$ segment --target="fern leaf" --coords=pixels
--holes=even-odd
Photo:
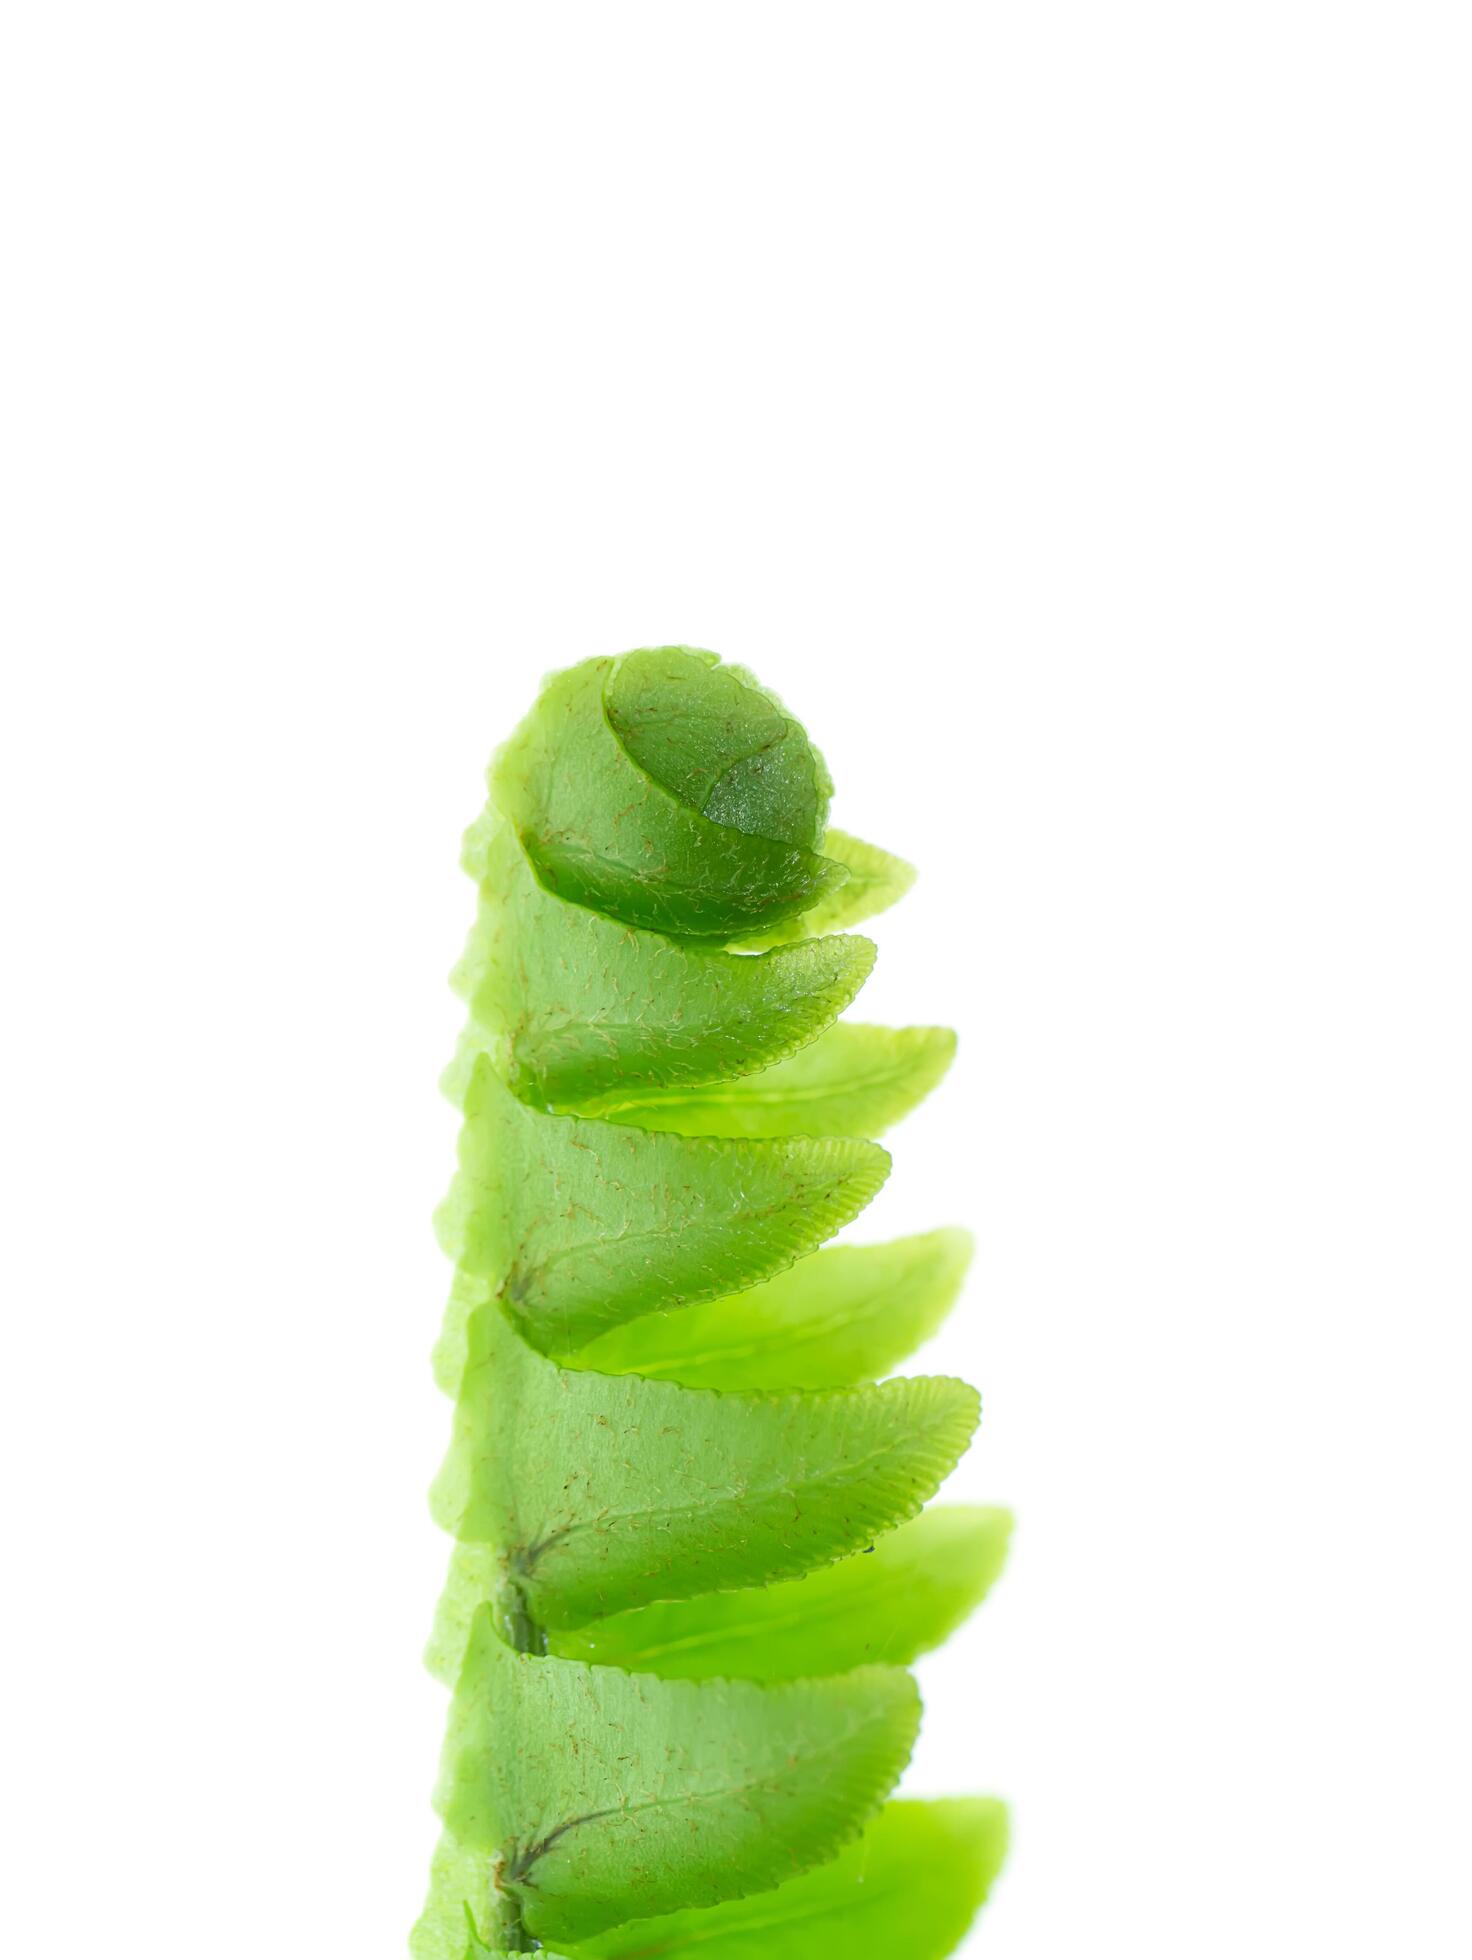
[[[459,1539],[499,1546],[507,1579],[542,1627],[561,1628],[647,1601],[760,1584],[799,1574],[857,1549],[917,1512],[958,1460],[975,1427],[979,1406],[974,1390],[948,1378],[920,1378],[817,1395],[745,1396],[561,1368],[532,1352],[493,1306],[475,1312],[452,1449],[434,1494],[435,1516]]]
[[[495,1288],[487,1279],[457,1269],[444,1312],[440,1333],[433,1350],[432,1365],[435,1382],[447,1395],[456,1396],[463,1379],[469,1350],[469,1330],[475,1311],[493,1301]]]
[[[906,1665],[944,1641],[980,1603],[1003,1567],[1012,1520],[1003,1509],[939,1505],[877,1540],[870,1550],[785,1584],[677,1601],[659,1601],[556,1636],[552,1648],[565,1657],[683,1679],[726,1677],[776,1681],[833,1674],[866,1664]]]
[[[438,1804],[450,1835],[467,1849],[486,1851],[499,1860],[499,1889],[516,1900],[527,1930],[541,1940],[576,1941],[624,1920],[770,1889],[806,1866],[831,1856],[858,1831],[892,1787],[910,1754],[920,1715],[914,1683],[900,1669],[861,1669],[834,1680],[780,1685],[675,1683],[508,1651],[483,1613],[476,1623],[449,1722]],[[507,1736],[538,1736],[536,1750],[508,1750]]]
[[[539,886],[509,826],[498,817],[471,830],[465,858],[481,889],[479,914],[452,982],[468,1003],[471,1021],[444,1087],[459,1103],[476,1055],[487,1050],[501,1057],[510,1089],[532,1106],[597,1115],[602,1102],[627,1101],[631,1094],[717,1082],[763,1070],[812,1041],[850,1003],[873,966],[873,942],[854,935],[798,941],[757,957],[736,955],[638,930],[557,900]]]
[[[920,1027],[898,1029],[841,1022],[793,1055],[760,1073],[725,1083],[644,1090],[603,1106],[608,1120],[691,1136],[753,1137],[814,1136],[876,1137],[914,1108],[943,1077],[955,1054],[955,1036],[949,1029]]]
[[[605,693],[617,663],[596,659],[553,678],[536,707],[498,759],[492,781],[497,804],[510,819],[539,881],[558,896],[629,924],[678,936],[723,940],[770,927],[810,910],[848,880],[845,868],[809,849],[710,820],[645,771],[622,745],[606,710]],[[692,673],[688,713],[699,719],[702,682]]]
[[[562,1657],[685,1679],[725,1677],[771,1681],[820,1676],[867,1664],[906,1665],[942,1642],[980,1604],[1003,1567],[1012,1521],[1003,1509],[943,1505],[931,1508],[879,1538],[872,1547],[794,1581],[638,1607],[550,1635],[549,1650]],[[480,1607],[500,1601],[506,1581],[505,1556],[495,1543],[458,1544],[425,1657],[430,1673],[452,1686],[459,1673],[472,1620]]]
[[[655,1309],[707,1300],[771,1277],[836,1232],[869,1202],[888,1174],[889,1157],[878,1145],[855,1139],[699,1140],[531,1111],[510,1094],[486,1057],[481,1057],[467,1089],[458,1176],[437,1220],[445,1248],[467,1274],[492,1277],[524,1337],[543,1352],[569,1355],[605,1329]]]
[[[1002,1804],[982,1798],[926,1802],[903,1801],[888,1803],[863,1837],[826,1865],[762,1896],[628,1924],[578,1947],[578,1960],[753,1960],[900,1960],[942,1960],[955,1949],[989,1892],[1006,1854],[1007,1816]]]
[[[829,1247],[746,1292],[674,1313],[655,1313],[601,1336],[579,1354],[579,1365],[602,1371],[678,1380],[686,1385],[751,1390],[819,1389],[847,1386],[885,1376],[936,1331],[958,1296],[971,1255],[971,1235],[954,1228],[873,1245]]]
[[[638,650],[620,659],[604,694],[607,717],[630,757],[686,804],[720,825],[810,849],[822,838],[832,786],[825,766],[802,728],[752,675],[701,649],[670,646]]]

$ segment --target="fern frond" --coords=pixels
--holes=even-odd
[[[458,1172],[436,1224],[457,1271],[434,1364],[456,1414],[432,1509],[457,1543],[427,1659],[454,1694],[437,1800],[445,1828],[412,1948],[417,1960],[491,1960],[539,1949],[555,1960],[640,1960],[652,1954],[734,1960],[867,1951],[939,1960],[962,1934],[1003,1857],[1005,1814],[992,1802],[888,1803],[920,1719],[908,1663],[946,1637],[979,1602],[1001,1570],[1011,1519],[996,1509],[926,1505],[966,1447],[978,1415],[975,1392],[948,1377],[881,1379],[937,1327],[959,1292],[971,1243],[952,1229],[877,1246],[820,1248],[879,1190],[890,1162],[874,1138],[915,1106],[944,1075],[955,1046],[950,1031],[839,1022],[873,964],[873,943],[839,930],[888,906],[914,877],[904,862],[827,826],[830,778],[798,722],[748,674],[696,649],[665,647],[585,663],[555,677],[491,767],[491,803],[464,840],[480,910],[453,979],[469,1021],[443,1086],[464,1114]]]

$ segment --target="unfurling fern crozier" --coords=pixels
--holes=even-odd
[[[859,1952],[938,1960],[960,1939],[1003,1858],[1005,1813],[991,1800],[889,1801],[920,1722],[910,1663],[960,1624],[1001,1568],[1010,1520],[997,1509],[926,1505],[967,1446],[979,1413],[975,1391],[952,1379],[890,1375],[952,1306],[970,1253],[966,1234],[946,1229],[880,1245],[822,1247],[875,1196],[891,1160],[874,1139],[940,1080],[955,1045],[948,1031],[840,1022],[874,963],[872,942],[840,930],[894,902],[911,878],[899,860],[827,826],[830,782],[803,730],[750,676],[689,648],[661,648],[587,662],[553,678],[491,769],[489,806],[465,842],[479,913],[455,980],[470,1013],[445,1086],[464,1114],[458,1173],[437,1224],[457,1271],[435,1369],[455,1405],[453,1439],[432,1503],[456,1547],[427,1658],[454,1693],[436,1802],[445,1826],[412,1953],[433,1960],[546,1950],[573,1960],[747,1960]]]

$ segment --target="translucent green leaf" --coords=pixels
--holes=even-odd
[[[452,981],[470,1006],[471,1025],[444,1086],[458,1102],[477,1053],[496,1051],[514,1092],[532,1105],[599,1114],[599,1100],[626,1101],[632,1084],[641,1092],[728,1079],[762,1070],[812,1041],[850,1003],[873,966],[874,944],[858,935],[805,940],[759,955],[734,955],[630,928],[553,897],[538,884],[514,836],[503,822],[481,823],[467,841],[466,857],[481,885],[480,912]]]
[[[565,1628],[639,1603],[790,1578],[859,1548],[918,1511],[955,1464],[974,1430],[979,1406],[974,1389],[948,1378],[922,1378],[812,1395],[727,1395],[665,1383],[560,1368],[528,1349],[492,1304],[473,1313],[451,1451],[434,1489],[434,1515],[456,1537],[501,1549],[508,1614],[521,1603],[542,1628]]]
[[[913,865],[840,830],[828,829],[821,846],[825,858],[842,866],[848,875],[845,882],[826,891],[809,910],[772,929],[742,937],[740,945],[752,950],[784,943],[790,939],[836,931],[875,916],[892,906],[910,889],[916,875]]]
[[[752,834],[814,850],[822,838],[832,786],[825,767],[800,726],[746,670],[722,664],[714,653],[685,647],[639,649],[618,659],[605,693],[606,714],[629,756],[684,803],[715,821]]]
[[[471,1628],[479,1612],[487,1607],[498,1620],[504,1615],[509,1571],[508,1555],[498,1542],[465,1542],[454,1546],[448,1578],[439,1598],[433,1628],[424,1653],[426,1671],[449,1688],[455,1685],[463,1665]],[[560,1654],[563,1636],[555,1635],[548,1642],[548,1650]],[[586,1654],[575,1650],[561,1657],[586,1660]]]
[[[888,1155],[873,1143],[845,1139],[745,1141],[688,1138],[532,1111],[518,1102],[483,1056],[467,1085],[459,1173],[436,1219],[445,1249],[468,1274],[491,1279],[527,1340],[544,1352],[568,1355],[608,1328],[658,1308],[715,1298],[772,1276],[831,1236],[873,1198],[889,1169]]]
[[[1004,1805],[983,1798],[926,1802],[900,1801],[887,1804],[862,1838],[825,1865],[770,1892],[698,1911],[686,1911],[621,1926],[578,1948],[578,1960],[891,1960],[941,1960],[955,1950],[987,1895],[1005,1858],[1008,1822]]]
[[[610,1121],[692,1136],[827,1136],[876,1137],[916,1106],[944,1075],[955,1055],[955,1035],[948,1029],[929,1027],[894,1028],[841,1022],[793,1055],[760,1073],[732,1082],[693,1087],[639,1087],[626,1093],[622,1104],[610,1098],[602,1111]]]
[[[971,1235],[955,1228],[868,1246],[835,1246],[814,1254],[767,1283],[723,1299],[673,1313],[655,1313],[600,1337],[579,1354],[579,1365],[610,1373],[634,1373],[707,1387],[775,1390],[842,1387],[886,1375],[935,1332],[959,1294],[971,1253]]]
[[[451,1711],[437,1804],[459,1845],[499,1855],[501,1888],[517,1901],[527,1929],[542,1940],[576,1941],[633,1917],[717,1902],[772,1887],[837,1850],[855,1835],[894,1784],[911,1751],[919,1719],[919,1694],[903,1670],[867,1667],[837,1679],[769,1687],[743,1682],[675,1682],[510,1652],[479,1616]]]
[[[976,1507],[936,1506],[877,1540],[872,1550],[782,1585],[674,1602],[653,1603],[556,1636],[553,1650],[566,1657],[679,1678],[732,1677],[771,1681],[834,1674],[866,1663],[907,1664],[944,1641],[984,1597],[1003,1566],[1012,1520],[1006,1511]]]
[[[605,712],[604,696],[617,662],[592,660],[552,678],[523,724],[500,754],[491,775],[494,800],[513,825],[537,875],[548,891],[629,924],[681,936],[726,940],[743,933],[763,932],[810,909],[848,880],[845,868],[811,850],[747,832],[699,813],[649,774],[629,755]],[[699,695],[713,682],[692,679],[691,714],[699,714]]]
[[[469,1324],[476,1308],[491,1302],[496,1290],[488,1280],[457,1270],[445,1310],[441,1331],[433,1352],[433,1370],[436,1383],[447,1395],[457,1394],[464,1373],[468,1351]]]

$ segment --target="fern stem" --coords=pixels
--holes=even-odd
[[[492,1948],[509,1953],[533,1952],[538,1950],[537,1943],[526,1929],[519,1904],[513,1897],[497,1888],[493,1894],[490,1925],[486,1928]]]
[[[533,1614],[522,1586],[509,1579],[503,1586],[499,1599],[499,1629],[506,1644],[515,1652],[544,1656],[550,1650],[547,1630]]]

